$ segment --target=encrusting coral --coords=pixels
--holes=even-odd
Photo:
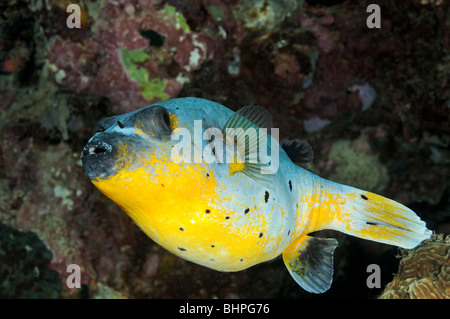
[[[429,240],[425,242],[417,248],[411,251],[404,253],[404,256],[400,263],[398,272],[391,283],[389,283],[380,297],[382,299],[450,299],[450,235],[444,238],[443,235],[435,235]]]

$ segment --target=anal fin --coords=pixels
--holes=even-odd
[[[333,254],[338,243],[336,239],[332,238],[318,238],[305,235],[301,235],[289,245],[287,249],[283,253],[283,260],[289,272],[294,279],[302,288],[311,293],[322,293],[326,291],[330,288],[333,278]]]

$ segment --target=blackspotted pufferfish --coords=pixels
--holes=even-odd
[[[326,180],[295,164],[311,162],[313,155],[310,145],[297,139],[280,144],[270,133],[263,140],[264,127],[269,133],[270,115],[264,108],[255,106],[244,107],[236,112],[220,104],[204,99],[187,97],[168,100],[126,114],[100,119],[94,128],[95,134],[84,147],[81,157],[86,174],[97,188],[120,207],[151,239],[172,253],[189,261],[223,272],[239,271],[282,255],[283,261],[294,280],[305,290],[312,293],[322,293],[330,288],[333,277],[333,255],[338,243],[335,238],[322,238],[309,234],[324,229],[329,229],[366,239],[410,249],[432,236],[425,224],[412,210],[397,202],[373,193]],[[190,147],[177,155],[201,154],[200,160],[184,161],[176,160],[176,151],[183,140]],[[233,149],[234,156],[231,161],[205,161],[205,154],[218,157],[220,150]],[[273,156],[269,162],[260,160],[257,154],[264,144]],[[205,138],[204,134],[208,128],[219,128],[224,134]],[[237,134],[230,138],[226,133],[229,128],[248,130],[249,134]],[[182,128],[191,134],[181,137],[176,135]],[[255,140],[262,143],[256,148],[249,147]],[[266,169],[271,165],[276,168],[271,171]],[[275,158],[278,165],[272,165]]]

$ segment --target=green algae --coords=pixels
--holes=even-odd
[[[150,101],[155,98],[159,98],[161,100],[166,100],[170,98],[164,91],[167,84],[167,80],[159,78],[160,77],[150,78],[149,75],[148,70],[143,67],[140,67],[139,64],[147,61],[151,57],[142,50],[129,50],[125,48],[122,48],[122,60],[124,65],[128,71],[131,78],[137,82],[141,88],[141,93],[144,98]]]
[[[182,29],[187,33],[189,33],[191,31],[189,26],[184,16],[180,13],[176,11],[176,8],[170,5],[166,4],[165,7],[165,9],[169,17],[175,17],[176,22],[175,26],[177,30],[181,28]]]

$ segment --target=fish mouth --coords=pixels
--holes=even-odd
[[[105,142],[98,142],[96,143],[88,143],[84,148],[82,152],[81,159],[88,156],[104,154],[112,151],[113,147],[109,144]]]
[[[81,159],[86,175],[92,180],[100,178],[105,178],[113,174],[114,170],[113,161],[112,161],[115,152],[115,148],[110,144],[104,141],[92,140],[85,145],[81,154]]]

